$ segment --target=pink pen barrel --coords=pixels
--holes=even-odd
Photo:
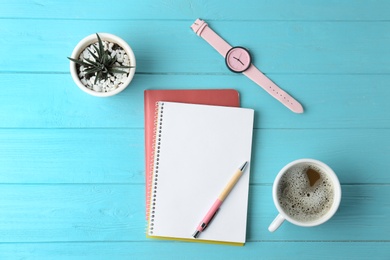
[[[199,225],[197,230],[201,232],[205,229],[214,216],[216,212],[217,212],[220,207],[222,203],[222,201],[218,199],[216,199],[216,200],[205,216],[202,220],[200,224]]]

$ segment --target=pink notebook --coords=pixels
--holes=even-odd
[[[233,89],[200,89],[196,90],[145,90],[144,95],[144,109],[145,149],[145,188],[146,202],[149,196],[150,188],[149,188],[151,180],[151,168],[153,152],[152,148],[153,144],[153,132],[156,107],[156,103],[159,101],[164,101],[185,103],[224,106],[239,107],[240,105],[239,92]]]

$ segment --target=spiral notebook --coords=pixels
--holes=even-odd
[[[147,234],[149,238],[169,239],[186,241],[220,243],[243,245],[246,239],[246,233],[250,164],[225,201],[211,223],[198,239],[194,239],[192,235],[195,229],[212,204],[239,166],[246,161],[250,162],[252,141],[254,111],[252,109],[167,102],[158,102],[156,110],[156,130],[153,171],[150,191]]]

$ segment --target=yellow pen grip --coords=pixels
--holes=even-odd
[[[237,182],[240,178],[243,172],[244,171],[238,170],[237,171],[230,180],[228,184],[225,187],[221,193],[218,198],[219,200],[224,201],[225,199],[233,188]]]

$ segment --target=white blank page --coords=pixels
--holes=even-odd
[[[193,239],[192,235],[197,226],[232,176],[245,161],[250,161],[251,153],[254,111],[252,109],[164,102],[159,102],[159,106],[157,119],[161,121],[161,144],[157,139],[154,166],[154,173],[152,189],[152,194],[156,195],[154,205],[151,203],[148,232],[149,236]],[[222,205],[216,216],[206,230],[200,234],[198,240],[210,240],[228,242],[245,243],[246,233],[250,162],[244,173]]]

